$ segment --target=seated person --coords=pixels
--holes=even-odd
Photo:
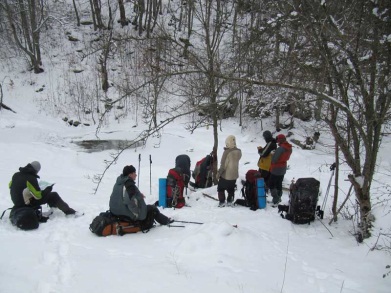
[[[137,175],[135,167],[131,165],[124,167],[121,175],[117,179],[114,185],[109,204],[110,210],[113,215],[130,219],[132,221],[142,221],[148,218],[146,216],[152,213],[155,221],[162,225],[167,225],[175,221],[174,220],[163,215],[155,205],[146,205],[144,200],[145,196],[141,193],[135,183]]]

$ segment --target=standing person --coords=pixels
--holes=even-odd
[[[239,161],[241,158],[242,154],[241,150],[236,147],[236,139],[234,135],[229,135],[226,139],[225,143],[226,145],[220,163],[220,167],[218,171],[218,176],[219,180],[217,188],[219,201],[219,207],[225,207],[225,190],[228,194],[227,201],[227,205],[231,207],[233,203],[236,184],[236,181],[239,176]]]
[[[53,186],[54,185],[48,186],[42,191],[37,180],[41,177],[38,174],[41,168],[41,164],[37,161],[33,161],[24,167],[20,167],[18,172],[14,174],[9,184],[11,198],[14,205],[11,212],[11,217],[18,208],[31,207],[36,209],[40,208],[42,204],[47,204],[51,207],[55,207],[61,210],[66,215],[73,215],[78,216],[82,214],[69,207],[69,205],[61,198],[57,192],[52,192]]]
[[[271,132],[267,130],[263,132],[263,137],[266,143],[265,147],[258,146],[258,153],[260,156],[258,162],[259,172],[261,173],[261,177],[264,178],[265,188],[266,194],[268,191],[268,182],[270,175],[270,169],[272,157],[273,153],[272,152],[276,150],[277,146],[276,140],[273,137]]]
[[[270,172],[271,174],[269,180],[269,187],[271,191],[271,194],[273,198],[273,205],[275,206],[281,201],[282,193],[282,184],[287,168],[287,162],[291,156],[292,150],[292,145],[287,142],[284,134],[278,134],[276,140],[278,144],[278,147],[272,157]]]
[[[145,196],[140,192],[135,183],[137,175],[135,167],[131,165],[124,167],[121,175],[117,179],[112,192],[109,203],[110,210],[113,215],[126,217],[133,221],[142,221],[148,218],[146,216],[152,213],[154,220],[163,225],[167,225],[175,221],[163,215],[156,206],[146,204],[144,200]]]
[[[190,170],[191,166],[191,161],[189,156],[185,154],[181,154],[183,155],[178,155],[175,160],[175,168],[180,168],[181,171],[184,177],[184,183],[186,188],[187,188],[189,183],[191,174]]]

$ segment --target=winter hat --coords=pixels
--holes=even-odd
[[[34,161],[30,163],[36,172],[37,173],[40,171],[41,167],[40,163],[38,161]]]
[[[231,135],[230,135],[226,138],[225,143],[227,148],[232,148],[236,147],[236,140],[235,136]]]
[[[136,171],[136,170],[134,166],[130,165],[131,166],[125,166],[123,169],[123,173],[121,173],[125,176],[128,176],[129,174],[137,172]]]
[[[281,143],[286,141],[286,139],[285,135],[281,134],[279,134],[278,136],[277,134],[276,141],[279,143]]]
[[[267,143],[268,142],[271,141],[273,138],[272,133],[269,131],[267,130],[263,132],[263,137]]]

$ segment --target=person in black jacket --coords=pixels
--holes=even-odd
[[[58,193],[52,191],[53,185],[47,187],[42,191],[37,180],[39,179],[38,173],[42,167],[38,161],[34,161],[19,169],[19,171],[14,174],[10,183],[9,184],[11,198],[14,204],[13,210],[22,207],[29,207],[38,208],[44,204],[48,204],[49,206],[58,208],[67,215],[80,215],[65,202],[63,200]]]

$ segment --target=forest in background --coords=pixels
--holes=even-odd
[[[234,116],[243,127],[248,120],[274,117],[276,131],[282,128],[293,128],[296,120],[314,121],[315,129],[309,130],[308,137],[313,138],[314,133],[331,132],[335,141],[334,151],[337,165],[347,164],[351,170],[349,178],[358,203],[362,238],[369,237],[371,224],[371,184],[376,170],[377,156],[383,135],[389,133],[390,111],[391,21],[391,1],[333,1],[285,0],[281,1],[245,0],[135,0],[131,1],[99,0],[80,1],[74,0],[5,0],[0,3],[0,34],[3,41],[0,48],[0,60],[5,71],[18,65],[29,81],[29,74],[47,74],[49,69],[60,71],[63,78],[38,87],[45,95],[46,110],[58,115],[77,117],[80,121],[91,121],[99,130],[101,125],[108,122],[108,115],[120,121],[123,116],[132,115],[147,127],[138,140],[145,140],[179,117],[189,117],[188,130],[209,126],[213,129],[213,152],[217,152],[219,120]],[[8,103],[1,87],[13,83],[11,78],[0,80],[0,103],[4,106]],[[63,55],[53,55],[61,47]],[[338,199],[338,184],[333,196]],[[338,167],[334,181],[338,183]]]

